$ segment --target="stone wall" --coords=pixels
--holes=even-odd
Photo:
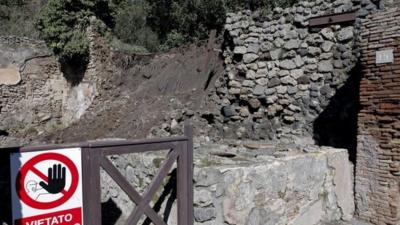
[[[363,23],[363,28],[361,37],[363,73],[360,88],[360,100],[362,108],[359,114],[359,127],[356,176],[356,190],[357,212],[359,217],[379,225],[386,224],[400,224],[400,144],[399,140],[400,134],[400,8],[393,8],[386,11],[380,12],[368,17]],[[394,63],[376,64],[376,52],[382,50],[392,50],[394,54]]]
[[[342,220],[348,221],[352,219],[354,210],[352,165],[348,160],[347,150],[328,148],[321,148],[314,146],[292,146],[252,142],[242,143],[233,141],[227,144],[208,144],[196,145],[195,150],[194,189],[194,212],[196,225],[281,225],[285,224],[302,225],[313,225]],[[138,155],[133,154],[111,157],[115,165],[128,180],[141,194],[145,191],[165,156],[160,153],[151,153]],[[102,195],[104,210],[103,224],[123,224],[135,206],[124,193],[105,172],[102,172]],[[153,199],[151,205],[159,210],[158,214],[168,218],[168,224],[176,225],[176,205],[172,197],[176,195],[175,182],[176,174],[173,170],[165,182],[166,188],[159,191]]]
[[[64,114],[62,121],[67,126],[79,120],[94,102],[95,97],[99,95],[101,90],[101,84],[105,83],[100,79],[108,76],[103,76],[105,73],[109,75],[113,73],[107,60],[111,54],[110,50],[94,27],[95,26],[89,26],[86,33],[89,43],[89,48],[90,48],[88,64],[84,71],[73,71],[71,75],[76,81],[76,85],[72,85],[70,89],[67,92],[67,98],[63,104]],[[71,73],[70,71],[65,71],[65,73]],[[96,102],[101,103],[101,99]]]
[[[248,142],[228,141],[224,144],[215,144],[209,143],[195,144],[194,165],[194,180],[195,184],[194,197],[194,212],[196,225],[280,225],[288,224],[297,225],[318,225],[336,221],[347,221],[352,219],[354,210],[353,191],[353,166],[348,160],[347,150],[313,146],[299,146],[258,142]],[[139,193],[144,193],[165,158],[165,153],[147,153],[145,154],[129,154],[110,157],[117,169],[123,174]],[[103,225],[123,224],[135,206],[121,189],[105,172],[101,170],[102,186],[102,195]],[[165,187],[158,191],[150,203],[162,217],[167,218],[170,225],[176,225],[176,202],[174,198],[176,194],[176,174],[174,168],[164,182]],[[0,154],[0,177],[0,201],[0,224],[11,225],[11,199],[9,178],[10,168],[8,155],[12,149],[1,149]],[[146,222],[138,224],[151,224]]]
[[[96,104],[101,104],[101,96],[109,82],[105,81],[113,72],[113,67],[109,64],[112,53],[93,26],[89,26],[87,34],[90,46],[89,63],[83,70],[62,65],[58,61],[49,50],[43,41],[33,40],[21,37],[0,37],[0,145],[21,145],[30,142],[29,137],[34,137],[44,133],[50,133],[55,130],[67,127],[80,119],[94,102],[95,97],[99,98]]]
[[[314,135],[316,140],[320,137],[315,128],[318,117],[330,110],[350,104],[350,108],[354,106],[356,101],[346,99],[346,95],[337,101],[331,101],[337,97],[339,91],[350,78],[357,63],[358,48],[355,42],[358,32],[360,18],[364,17],[377,8],[373,3],[367,0],[361,1],[339,0],[341,1],[302,1],[292,7],[284,9],[276,8],[269,15],[262,15],[258,12],[245,11],[228,15],[226,22],[225,47],[223,52],[226,68],[226,76],[216,82],[216,92],[220,98],[216,100],[221,107],[222,118],[218,119],[223,123],[219,129],[223,131],[225,136],[232,138],[273,139],[285,136],[297,136]],[[308,19],[315,16],[342,12],[346,12],[356,10],[358,18],[355,23],[331,25],[315,28],[308,27]],[[336,113],[346,114],[349,110],[340,108]],[[342,122],[347,124],[346,117]]]
[[[39,134],[47,130],[60,126],[61,122],[63,97],[67,84],[60,70],[56,58],[49,51],[43,42],[19,37],[0,37],[0,132],[0,143],[5,144],[22,144],[15,141],[22,133]]]

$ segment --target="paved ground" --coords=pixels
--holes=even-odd
[[[350,222],[336,222],[324,224],[322,225],[372,225],[372,224],[357,220],[354,220]]]

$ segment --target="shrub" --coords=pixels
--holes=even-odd
[[[148,11],[147,20],[149,24],[158,34],[164,47],[174,47],[181,44],[198,39],[203,39],[207,37],[210,30],[215,29],[220,30],[225,22],[226,8],[223,0],[153,0],[147,0],[148,6]]]
[[[71,61],[75,62],[81,60],[86,61],[88,54],[88,43],[85,36],[85,31],[89,23],[90,16],[95,16],[100,19],[109,26],[113,26],[113,11],[107,0],[49,0],[46,6],[41,11],[36,21],[36,25],[39,31],[40,37],[44,39],[48,45],[59,58],[61,62],[66,63]]]
[[[118,39],[114,37],[111,37],[111,40],[109,40],[109,44],[116,50],[117,50],[126,54],[133,55],[145,55],[149,53],[149,51],[145,48],[142,46],[141,46],[130,44],[125,43]]]
[[[34,38],[38,38],[38,33],[33,24],[33,19],[37,13],[41,5],[40,4],[35,7],[28,5],[23,4],[23,1],[12,1],[0,0],[0,27],[1,35],[7,35],[24,36]]]
[[[185,42],[187,38],[184,37],[183,34],[180,33],[174,30],[167,34],[167,37],[164,43],[160,46],[160,50],[166,51],[171,48],[178,47],[185,43]]]
[[[122,41],[128,44],[139,46],[143,46],[150,51],[155,51],[158,49],[159,43],[157,34],[147,25],[146,18],[146,13],[144,4],[140,4],[134,5],[126,3],[122,3],[119,7],[116,17],[115,22],[114,34]]]
[[[271,1],[269,0],[265,0],[257,1],[253,0],[251,7],[257,9],[261,9],[265,11],[272,11],[275,7],[279,7],[284,8],[289,7],[299,1],[297,0],[275,0]]]

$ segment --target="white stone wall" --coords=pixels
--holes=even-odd
[[[194,199],[194,206],[195,224],[214,225],[278,225],[282,224],[303,225],[315,225],[327,222],[342,220],[351,220],[354,212],[353,187],[353,166],[348,160],[347,150],[310,146],[304,146],[300,147],[271,145],[265,149],[262,143],[253,143],[250,149],[243,146],[208,144],[195,147],[195,161],[194,180],[195,184]],[[126,155],[112,158],[116,166],[128,179],[139,192],[143,192],[151,181],[164,156],[160,154],[132,155]],[[110,208],[105,210],[107,219],[113,218],[109,215],[117,215],[115,224],[122,224],[132,211],[134,206],[120,188],[115,185],[110,177],[103,172],[103,201],[109,204]],[[170,210],[165,210],[171,189],[161,204],[160,216],[169,211],[169,224],[176,224],[176,206],[175,201]],[[163,194],[165,190],[161,190],[153,199],[152,204],[158,201]],[[170,183],[166,179],[165,184]],[[232,158],[223,157],[228,155]]]

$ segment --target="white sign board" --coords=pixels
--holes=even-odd
[[[385,50],[379,51],[376,52],[376,64],[391,63],[393,63],[394,62],[393,49],[389,50]]]
[[[20,153],[15,153],[11,154],[11,171],[12,207],[13,225],[82,225],[82,180],[81,157],[81,148],[66,149]]]

